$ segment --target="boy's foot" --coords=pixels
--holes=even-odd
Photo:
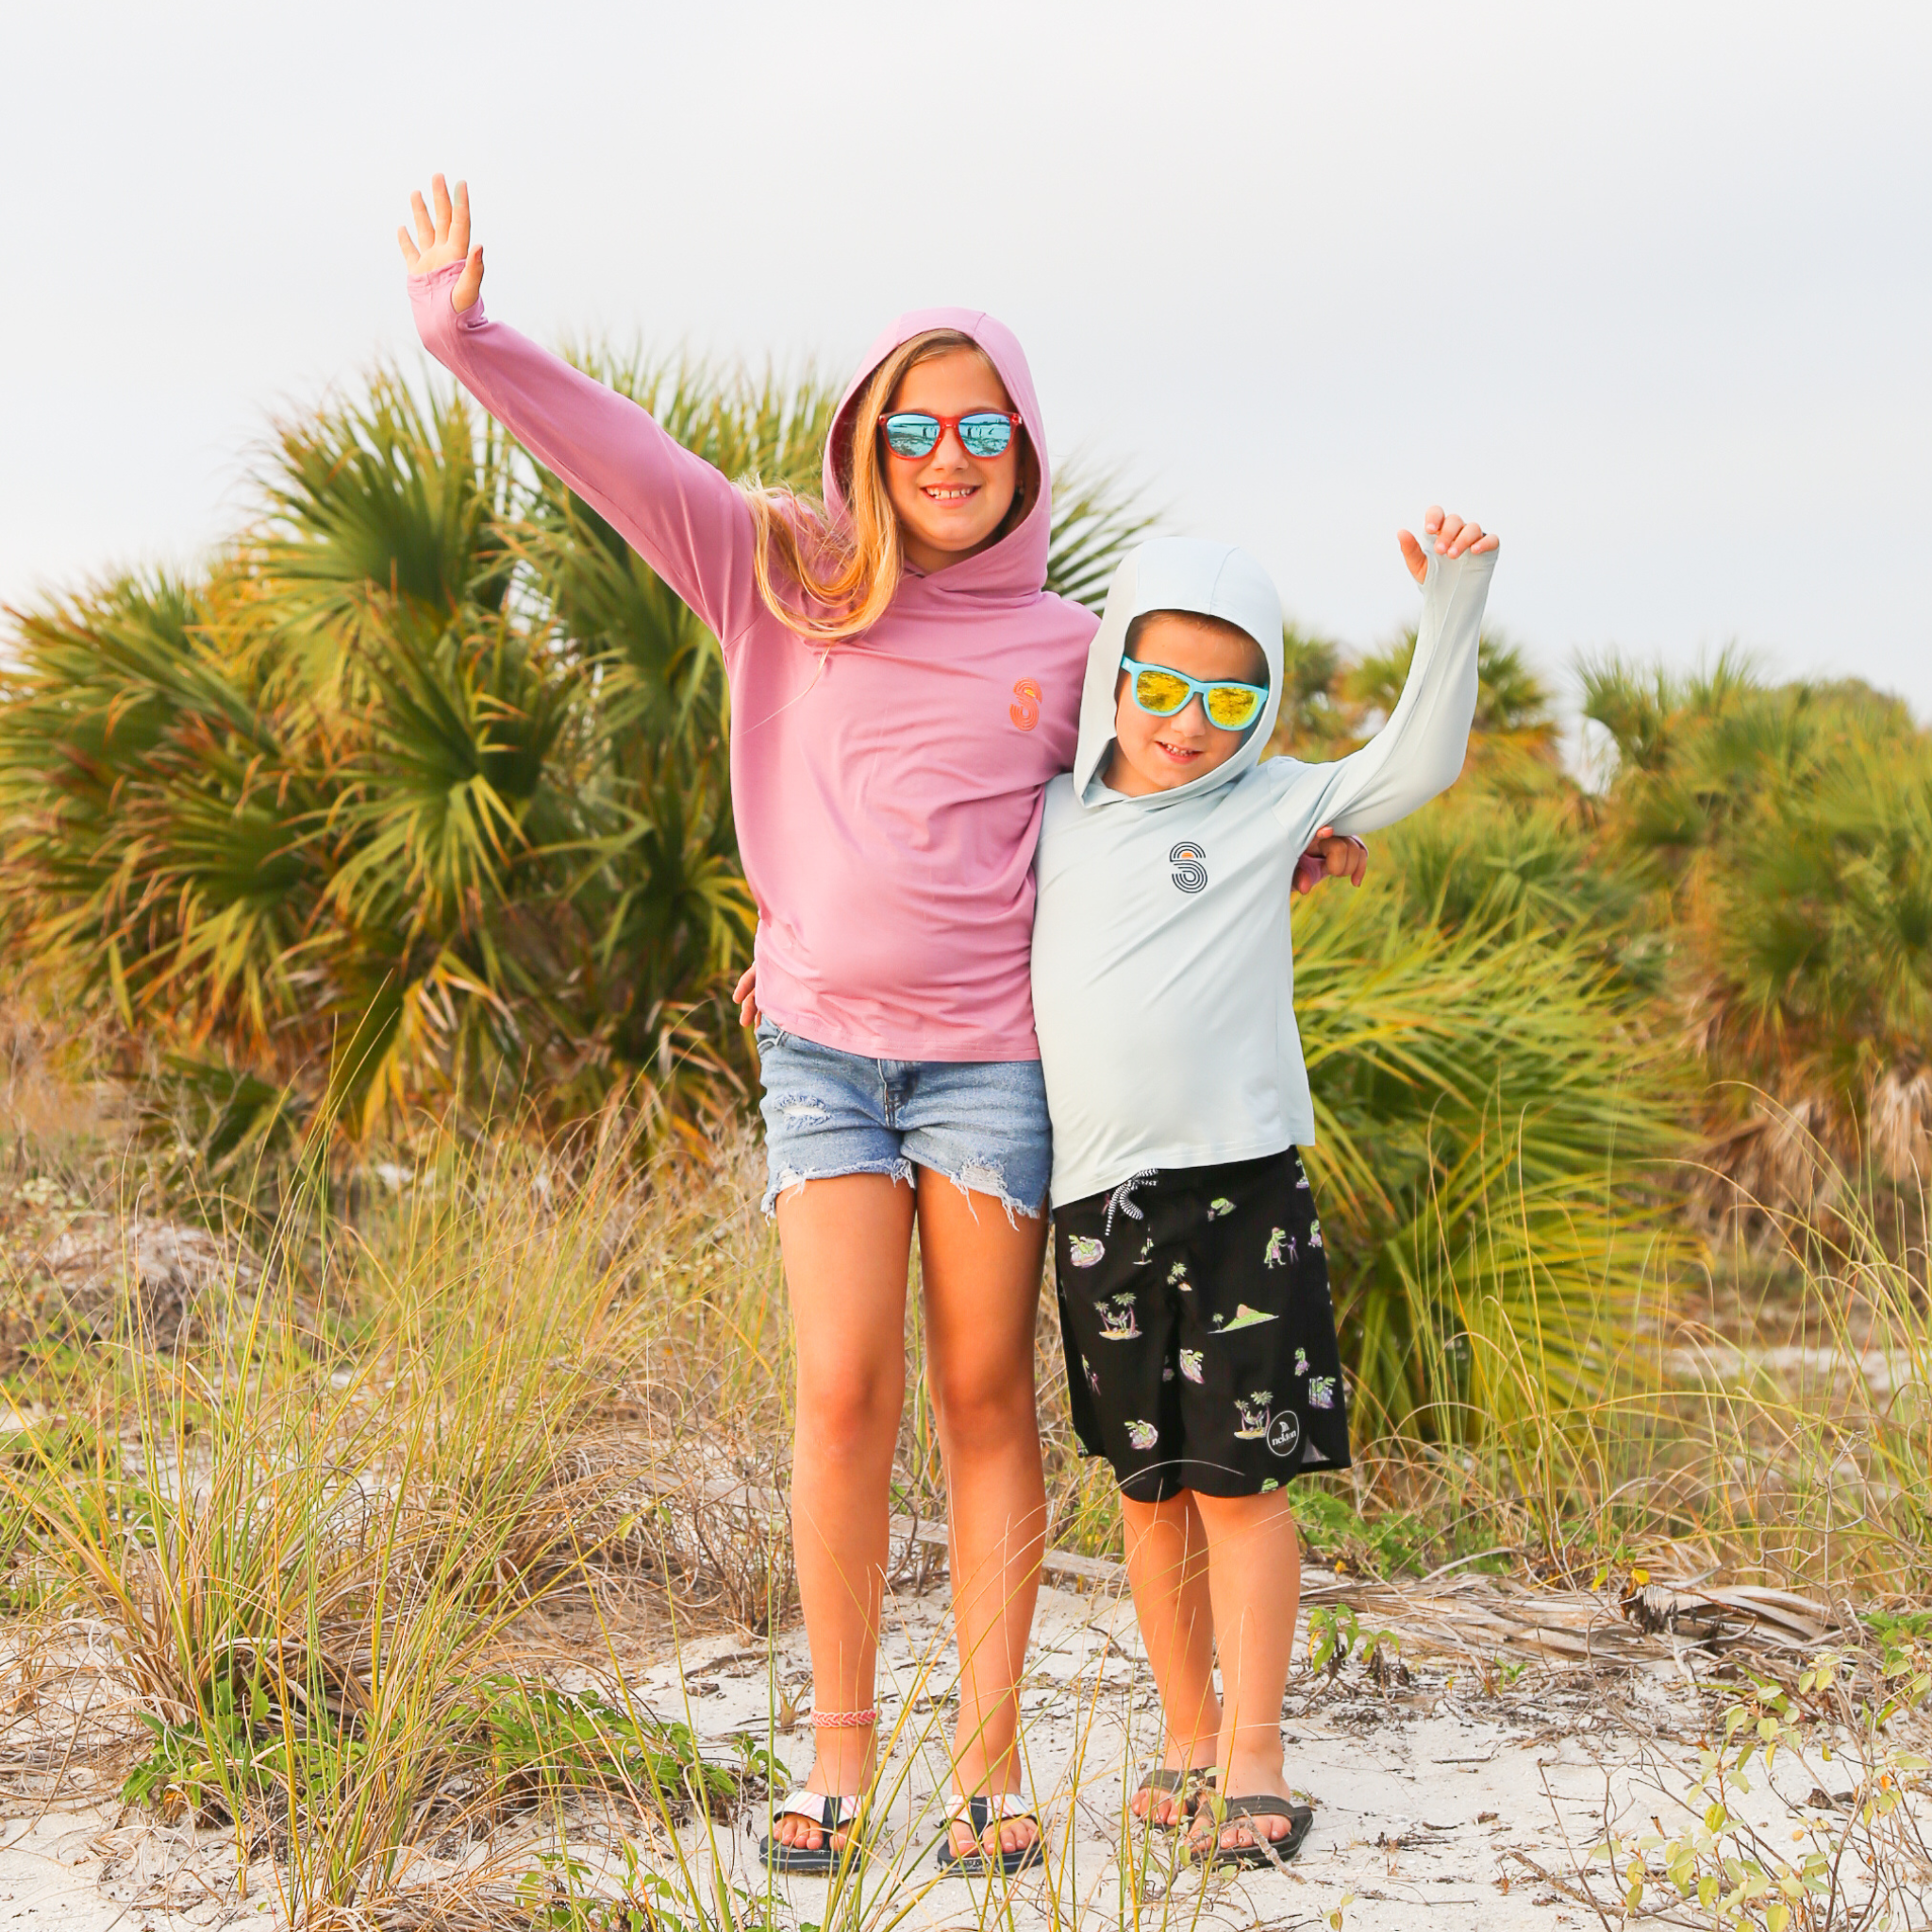
[[[1297,1845],[1308,1827],[1300,1821],[1307,1808],[1296,1803],[1278,1764],[1272,1768],[1241,1765],[1238,1760],[1224,1777],[1223,1788],[1228,1794],[1224,1803],[1224,1818],[1217,1831],[1214,1823],[1214,1807],[1204,1803],[1198,1810],[1188,1841],[1190,1852],[1196,1857],[1207,1857],[1217,1852],[1257,1854],[1262,1840],[1278,1849],[1293,1839]],[[1274,1800],[1284,1809],[1261,1811],[1258,1807],[1261,1800]],[[1257,1808],[1251,1812],[1244,1808],[1252,1800]]]
[[[1214,1784],[1215,1767],[1211,1760],[1207,1764],[1183,1768],[1164,1765],[1151,1769],[1129,1798],[1129,1812],[1134,1818],[1162,1829],[1175,1829],[1192,1818],[1201,1794]]]

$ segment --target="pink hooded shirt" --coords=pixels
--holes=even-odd
[[[773,615],[756,588],[753,517],[736,486],[661,430],[642,408],[487,316],[480,301],[459,315],[449,306],[458,262],[409,282],[422,341],[499,423],[617,528],[720,640],[730,688],[732,794],[741,856],[758,910],[758,1005],[781,1027],[824,1045],[883,1058],[957,1061],[1037,1059],[1029,982],[1034,858],[1046,780],[1071,767],[1093,614],[1045,591],[1052,489],[1041,418],[1024,354],[1002,324],[968,309],[936,308],[905,314],[876,340],[840,405],[823,472],[827,508],[844,509],[832,456],[853,433],[856,398],[877,363],[909,337],[941,327],[968,333],[989,357],[1023,418],[1040,466],[1041,490],[1025,520],[987,551],[928,575],[908,569],[886,615],[866,634],[824,652]]]

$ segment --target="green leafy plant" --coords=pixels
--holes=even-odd
[[[0,702],[0,888],[13,956],[59,999],[113,1025],[124,1072],[151,1075],[165,1093],[161,1140],[192,1149],[203,1174],[237,1181],[321,1125],[356,1141],[448,1104],[475,1116],[529,1094],[549,1123],[585,1118],[615,1095],[695,1146],[743,1099],[750,1055],[724,992],[747,957],[756,915],[737,855],[728,777],[728,704],[718,641],[597,513],[527,459],[461,395],[378,373],[362,392],[283,425],[260,482],[258,516],[201,576],[125,577],[19,615]],[[808,368],[792,379],[589,353],[582,361],[730,476],[812,489],[836,391]],[[1050,581],[1064,595],[1092,601],[1145,520],[1110,476],[1071,478],[1055,500]]]
[[[1875,1891],[1861,1913],[1845,1895],[1861,1868],[1871,1887],[1886,1864],[1874,1855],[1912,1786],[1928,1768],[1925,1758],[1879,1744],[1884,1719],[1864,1707],[1862,1733],[1874,1751],[1851,1799],[1842,1839],[1821,1826],[1793,1835],[1809,1848],[1794,1854],[1780,1846],[1739,1807],[1752,1791],[1751,1768],[1760,1758],[1767,1778],[1781,1753],[1803,1754],[1807,1730],[1839,1691],[1844,1657],[1827,1651],[1800,1672],[1793,1690],[1747,1671],[1745,1690],[1723,1713],[1719,1734],[1699,1746],[1694,1774],[1674,1806],[1685,1820],[1680,1829],[1630,1836],[1610,1833],[1593,1854],[1610,1866],[1626,1912],[1658,1908],[1657,1894],[1692,1904],[1719,1932],[1796,1932],[1794,1928],[1871,1922],[1879,1903]],[[1855,1840],[1860,1856],[1848,1861],[1844,1852]]]

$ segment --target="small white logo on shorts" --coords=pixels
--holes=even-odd
[[[1269,1450],[1277,1457],[1285,1457],[1294,1454],[1300,1445],[1301,1430],[1298,1415],[1291,1409],[1285,1409],[1274,1417],[1267,1430],[1266,1441]]]

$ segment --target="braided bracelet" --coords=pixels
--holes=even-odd
[[[815,1710],[809,1715],[808,1723],[814,1728],[854,1728],[869,1726],[875,1723],[877,1716],[876,1708],[858,1711],[838,1712],[820,1712]]]

